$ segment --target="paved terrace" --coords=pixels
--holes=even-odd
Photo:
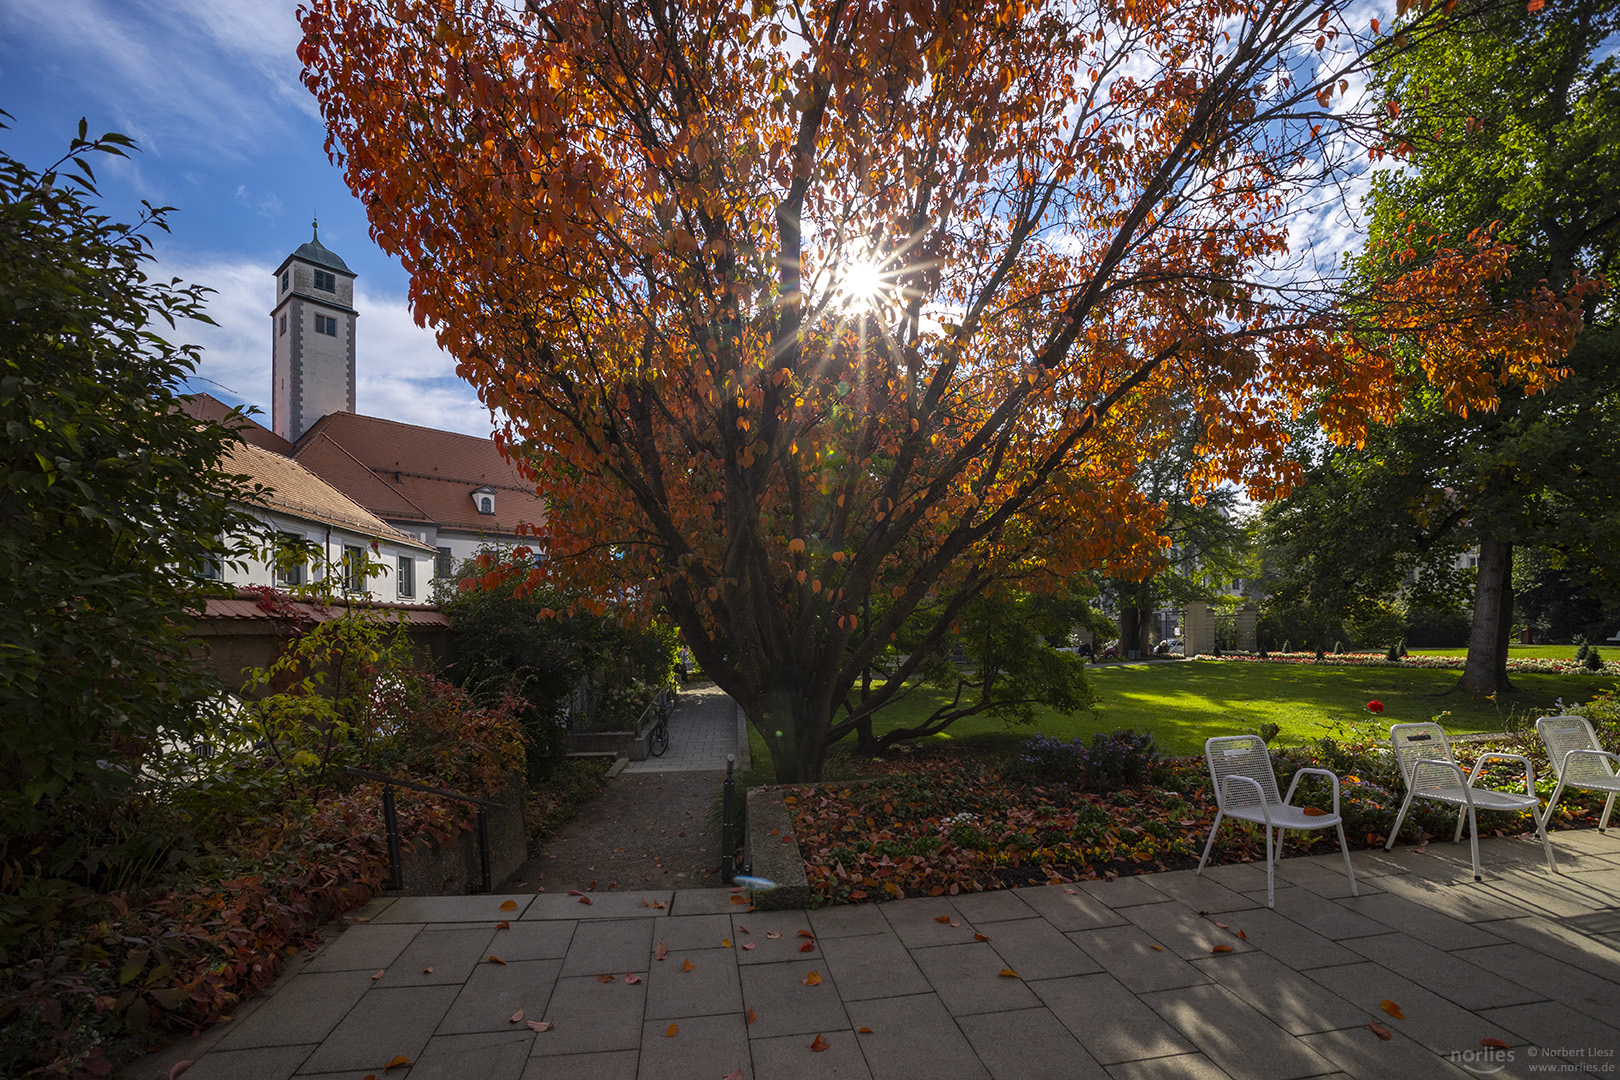
[[[723,1078],[1087,1080],[1348,1077],[1382,1080],[1470,1076],[1449,1062],[1452,1051],[1486,1052],[1480,1040],[1497,1037],[1512,1049],[1473,1060],[1474,1071],[1499,1076],[1617,1074],[1620,1034],[1620,835],[1568,831],[1555,837],[1565,876],[1547,876],[1538,844],[1500,838],[1482,843],[1486,882],[1472,883],[1466,844],[1355,854],[1361,896],[1350,898],[1338,854],[1282,861],[1275,912],[1264,908],[1264,866],[1236,865],[1119,880],[805,911],[747,913],[719,889],[594,896],[592,905],[555,894],[379,900],[352,926],[290,969],[269,994],[244,1005],[233,1021],[126,1068],[129,1080],[154,1080],[180,1059],[197,1059],[185,1079],[504,1080],[719,1080]],[[553,1024],[540,1034],[512,1017]],[[398,1055],[413,1063],[384,1073]],[[1405,1019],[1382,1010],[1387,998]]]

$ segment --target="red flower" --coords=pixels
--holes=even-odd
[[[1367,703],[1367,708],[1374,713],[1380,713],[1384,711],[1384,706],[1380,701],[1374,700]]]

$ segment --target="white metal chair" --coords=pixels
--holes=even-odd
[[[1313,830],[1331,827],[1336,828],[1352,895],[1359,895],[1350,860],[1340,813],[1339,779],[1329,770],[1303,767],[1294,774],[1286,798],[1279,797],[1274,768],[1264,741],[1257,735],[1214,737],[1206,740],[1206,758],[1215,788],[1218,811],[1196,873],[1200,874],[1209,858],[1218,829],[1225,816],[1266,826],[1268,907],[1274,907],[1274,863],[1282,856],[1283,830]],[[1301,777],[1311,774],[1327,777],[1332,782],[1333,808],[1331,815],[1291,805]],[[1278,829],[1274,848],[1272,840],[1272,828]]]
[[[1453,842],[1460,840],[1465,820],[1469,828],[1474,880],[1481,881],[1476,811],[1480,809],[1518,812],[1529,810],[1543,844],[1549,871],[1558,872],[1544,826],[1546,818],[1539,813],[1540,799],[1535,793],[1534,769],[1528,758],[1519,755],[1491,752],[1480,755],[1471,774],[1465,773],[1452,756],[1445,731],[1436,722],[1397,724],[1391,728],[1391,747],[1399,763],[1407,792],[1384,848],[1391,849],[1413,798],[1425,798],[1458,807],[1458,822]],[[1474,786],[1488,760],[1518,761],[1525,769],[1525,795]]]
[[[1548,821],[1566,786],[1607,792],[1608,796],[1598,826],[1599,833],[1606,831],[1620,785],[1620,776],[1615,767],[1620,757],[1603,750],[1589,721],[1581,716],[1561,715],[1537,719],[1536,728],[1547,750],[1549,759],[1558,781],[1543,816],[1543,822]]]

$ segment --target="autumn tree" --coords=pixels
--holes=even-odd
[[[1060,582],[1105,560],[1157,558],[1156,509],[1133,484],[1136,463],[1183,427],[1199,432],[1198,485],[1231,479],[1264,496],[1288,481],[1279,416],[1311,405],[1336,437],[1352,439],[1398,406],[1402,376],[1389,339],[1422,338],[1431,373],[1457,408],[1490,402],[1504,383],[1546,384],[1576,322],[1566,302],[1543,291],[1504,311],[1484,289],[1505,271],[1504,254],[1487,238],[1441,242],[1415,264],[1392,264],[1383,303],[1348,322],[1326,259],[1290,249],[1293,213],[1384,143],[1377,114],[1343,97],[1373,53],[1396,46],[1345,3],[825,0],[799,4],[614,0],[316,0],[303,16],[305,75],[378,242],[411,271],[413,306],[506,424],[500,438],[548,502],[545,575],[668,612],[703,665],[766,738],[781,779],[817,779],[827,746],[880,708],[986,589],[1036,579]],[[833,716],[871,659],[925,605],[932,620],[917,652],[856,708]]]
[[[1514,549],[1540,551],[1542,562],[1587,567],[1587,587],[1612,591],[1620,579],[1612,542],[1620,523],[1620,458],[1606,449],[1620,443],[1620,331],[1614,297],[1589,286],[1613,278],[1620,264],[1620,72],[1611,47],[1620,22],[1616,0],[1575,0],[1535,11],[1516,4],[1453,13],[1374,66],[1374,88],[1395,110],[1390,135],[1411,147],[1402,168],[1378,176],[1373,189],[1369,265],[1380,274],[1389,254],[1422,248],[1427,237],[1493,226],[1509,245],[1512,274],[1491,290],[1507,306],[1545,282],[1562,291],[1588,282],[1582,314],[1587,329],[1560,360],[1564,375],[1552,387],[1506,387],[1490,407],[1458,412],[1440,387],[1419,383],[1397,417],[1359,447],[1323,447],[1294,498],[1270,516],[1274,534],[1294,553],[1295,592],[1313,591],[1329,609],[1408,589],[1408,576],[1444,589],[1457,551],[1478,547],[1468,661],[1459,685],[1478,694],[1508,690],[1507,645],[1514,618]]]

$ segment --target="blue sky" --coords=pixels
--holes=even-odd
[[[416,328],[406,306],[408,279],[400,265],[370,242],[364,213],[323,151],[325,131],[312,97],[298,82],[296,0],[0,0],[0,106],[15,117],[0,139],[4,152],[39,170],[61,156],[84,116],[93,132],[120,131],[134,138],[143,150],[126,163],[107,157],[96,164],[105,209],[119,220],[132,220],[142,200],[175,207],[169,236],[157,233],[158,270],[217,289],[208,311],[220,327],[192,326],[183,337],[206,348],[196,387],[230,402],[258,405],[269,424],[271,274],[283,258],[310,237],[311,216],[319,213],[321,240],[358,273],[357,410],[367,414],[487,436],[490,416],[427,331]]]

